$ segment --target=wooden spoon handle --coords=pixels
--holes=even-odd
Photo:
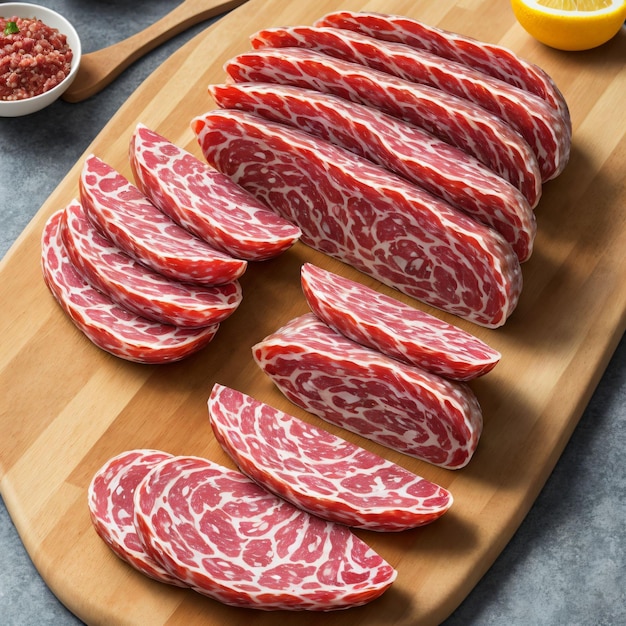
[[[79,102],[99,92],[110,83],[125,69],[148,52],[188,28],[221,13],[229,11],[244,3],[247,0],[185,0],[168,14],[147,28],[124,40],[100,50],[82,56],[78,73],[69,88],[62,94],[62,99],[68,102]]]

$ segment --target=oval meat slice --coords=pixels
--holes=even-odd
[[[322,518],[349,526],[376,531],[400,531],[431,523],[445,513],[452,505],[452,496],[446,489],[410,472],[402,467],[324,430],[271,407],[235,390],[215,384],[208,402],[211,425],[218,441],[243,472],[264,487],[298,507]]]
[[[267,119],[287,124],[346,149],[402,176],[475,219],[495,229],[509,242],[522,263],[530,258],[536,233],[536,220],[531,206],[519,190],[461,150],[442,141],[419,128],[376,109],[311,89],[267,83],[235,83],[224,85],[211,85],[209,90],[220,107],[247,111]]]
[[[157,450],[137,449],[123,452],[107,461],[93,477],[88,489],[88,503],[91,520],[97,533],[116,555],[144,574],[156,580],[178,586],[186,586],[166,570],[145,551],[137,535],[134,523],[134,495],[136,487],[151,469],[172,455]]]
[[[472,67],[502,81],[525,90],[542,98],[558,111],[571,135],[571,119],[566,101],[552,79],[543,69],[521,58],[509,49],[425,24],[415,19],[403,16],[361,11],[352,11],[343,10],[329,13],[317,21],[314,25],[334,27],[355,31],[382,40],[402,43]]]
[[[450,381],[416,367],[405,364],[346,338],[310,313],[293,320],[254,346],[252,350],[256,362],[287,398],[302,408],[330,422],[390,448],[448,469],[458,469],[468,464],[475,450],[482,431],[482,413],[476,397],[466,384]]]
[[[42,253],[41,262],[44,281],[59,304],[75,325],[98,347],[120,358],[135,362],[157,364],[181,360],[206,346],[214,337],[219,327],[217,324],[197,329],[185,328],[162,324],[137,315],[120,306],[86,282],[70,260],[62,240],[61,229],[63,209],[52,215],[47,221],[42,234]]]
[[[89,218],[104,235],[133,258],[170,278],[206,285],[226,284],[237,279],[246,271],[247,262],[222,253],[178,225],[150,202],[144,194],[113,168],[93,154],[85,159],[79,182],[81,203]]]
[[[155,205],[183,227],[223,252],[248,261],[261,261],[276,257],[294,244],[300,236],[300,229],[278,215],[223,174],[140,123],[133,134],[130,147],[130,161],[138,187]]]
[[[474,103],[493,113],[517,131],[527,142],[535,154],[544,181],[552,179],[562,172],[569,158],[570,148],[570,134],[561,115],[543,99],[468,66],[403,44],[375,39],[350,30],[324,27],[295,26],[262,30],[252,35],[251,42],[254,48],[270,47],[302,47],[391,74],[397,77],[436,88]]]
[[[366,286],[306,262],[301,269],[301,283],[304,295],[311,309],[321,320],[346,337],[395,358],[452,380],[467,381],[491,371],[501,358],[501,354],[470,333]]]
[[[75,201],[66,207],[62,227],[62,236],[70,259],[86,280],[94,287],[128,310],[162,323],[191,328],[207,326],[223,321],[237,309],[242,299],[242,289],[237,281],[213,287],[208,287],[175,281],[137,262],[101,234],[88,219],[80,203]]]
[[[196,591],[228,605],[266,610],[296,610],[329,611],[364,604],[381,595],[395,580],[397,572],[345,526],[323,520],[297,508],[266,490],[241,473],[198,457],[175,457],[159,464],[146,476],[135,491],[135,525],[145,548],[171,572]]]

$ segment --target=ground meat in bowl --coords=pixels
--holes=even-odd
[[[73,55],[65,36],[56,29],[48,26],[38,19],[14,17],[0,18],[0,100],[11,101],[29,98],[43,93],[55,87],[69,74]]]

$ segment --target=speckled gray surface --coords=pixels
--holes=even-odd
[[[610,364],[558,464],[524,522],[498,559],[464,602],[444,624],[448,626],[474,625],[619,626],[626,624],[626,509],[626,477],[624,454],[626,447],[626,342],[622,339]],[[4,255],[45,200],[112,115],[143,80],[176,49],[205,26],[198,26],[150,54],[124,73],[112,86],[84,103],[70,104],[60,101],[47,110],[24,118],[0,119],[0,256]],[[31,562],[2,502],[0,506],[0,624],[7,626],[81,624],[48,589]],[[86,52],[105,46],[136,32],[170,10],[175,3],[162,0],[126,2],[77,2],[73,0],[49,0],[42,3],[70,17],[79,31]]]

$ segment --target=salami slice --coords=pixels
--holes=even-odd
[[[215,384],[208,402],[211,424],[217,439],[243,472],[258,483],[296,506],[324,519],[368,530],[394,532],[425,525],[441,517],[452,505],[452,496],[447,490],[381,457],[324,430],[271,407],[235,390]]]
[[[493,327],[502,325],[516,306],[523,284],[519,260],[510,246],[498,233],[475,221],[429,193],[360,157],[301,131],[264,120],[255,115],[233,110],[216,110],[195,119],[192,123],[207,161],[302,229],[302,241],[317,250],[335,257],[411,296],[482,325]]]
[[[207,285],[225,284],[238,279],[246,270],[247,262],[222,253],[179,226],[155,206],[134,186],[126,178],[96,156],[91,155],[85,160],[79,183],[81,203],[89,218],[105,236],[136,260],[173,279]]]
[[[134,523],[134,495],[136,487],[149,471],[160,462],[172,456],[159,450],[137,449],[123,452],[107,461],[94,476],[88,488],[88,501],[90,517],[97,533],[116,555],[144,574],[156,580],[178,586],[187,586],[168,572],[145,551],[137,535]]]
[[[511,245],[522,263],[531,256],[536,232],[536,220],[530,204],[517,189],[464,152],[440,140],[419,128],[370,107],[353,103],[338,97],[309,89],[268,83],[237,83],[225,85],[211,85],[209,90],[220,107],[247,111],[271,120],[288,124],[358,154],[404,177],[474,218],[500,232]]]
[[[225,604],[264,610],[301,610],[326,611],[364,604],[381,595],[393,582],[397,575],[395,570],[345,526],[322,520],[299,509],[272,494],[241,473],[197,457],[176,457],[159,464],[146,476],[135,492],[135,524],[139,535],[147,550],[193,589]]]
[[[549,75],[541,68],[521,58],[509,49],[428,25],[419,21],[408,17],[363,11],[357,12],[343,10],[330,13],[318,20],[315,25],[341,28],[359,32],[378,39],[406,44],[477,69],[489,75],[541,97],[560,113],[571,136],[571,121],[568,106],[563,96]]]
[[[287,398],[302,408],[330,422],[390,448],[448,469],[458,469],[466,466],[475,451],[482,429],[482,413],[476,397],[466,384],[449,381],[419,368],[402,363],[375,350],[362,346],[338,333],[316,317],[312,312],[293,320],[251,348],[256,362]]]
[[[212,340],[218,329],[218,324],[196,329],[184,328],[161,324],[137,315],[118,305],[88,284],[71,262],[62,240],[60,229],[64,211],[60,210],[52,215],[47,221],[42,234],[42,268],[44,281],[61,307],[77,327],[98,347],[120,358],[135,362],[156,364],[181,360],[205,346]]]
[[[544,181],[554,178],[562,172],[569,158],[570,146],[570,134],[563,119],[557,111],[541,98],[465,65],[407,45],[379,40],[345,29],[303,26],[264,29],[251,36],[251,42],[254,48],[273,47],[298,47],[310,49],[347,61],[358,63],[379,71],[387,72],[395,76],[439,89],[445,92],[468,100],[491,112],[515,129],[528,143],[535,155]]]
[[[80,203],[75,201],[66,207],[62,224],[62,236],[70,260],[92,286],[105,294],[124,308],[150,319],[166,324],[192,328],[212,325],[223,321],[236,310],[242,299],[242,289],[237,281],[213,287],[206,287],[175,281],[137,262],[100,234],[88,219]]]
[[[223,252],[250,261],[263,261],[277,256],[293,245],[300,236],[300,229],[276,214],[226,176],[140,123],[131,138],[130,155],[131,164],[138,187],[160,209],[180,225]]]
[[[483,375],[492,370],[501,358],[501,354],[470,333],[366,286],[306,262],[301,268],[301,284],[306,299],[313,312],[323,321],[345,337],[407,363],[452,380],[467,381]]]
[[[471,155],[518,188],[528,199],[542,183],[538,162],[528,143],[510,126],[478,105],[428,86],[415,83],[355,63],[343,61],[315,51],[299,48],[265,48],[260,50],[244,53],[226,63],[225,69],[235,82],[270,82],[314,89],[336,95],[355,102],[371,106],[418,126]]]

